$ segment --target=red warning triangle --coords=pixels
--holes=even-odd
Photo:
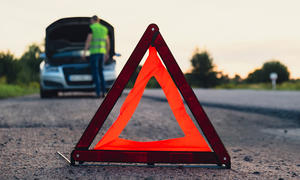
[[[230,169],[230,157],[215,130],[201,106],[194,93],[186,81],[183,74],[166,44],[161,35],[158,28],[155,24],[150,24],[121,72],[113,86],[102,103],[71,154],[71,161],[73,165],[77,161],[82,162],[86,161],[111,162],[126,162],[149,163],[188,163],[199,164],[206,163],[222,165],[223,164]],[[119,138],[119,136],[131,118],[142,96],[146,86],[151,77],[155,77],[165,94],[172,111],[178,123],[185,135],[184,137],[148,142],[140,142]],[[89,150],[89,147],[115,104],[148,48],[149,48],[149,55],[140,72],[132,89],[125,100],[121,108],[120,113],[117,119],[104,136],[96,145],[93,149]],[[208,142],[204,138],[198,130],[187,113],[179,92],[180,91],[196,120]],[[166,67],[165,68],[157,54],[157,50],[160,55]]]
[[[155,47],[149,47],[149,55],[140,72],[133,87],[122,106],[118,118],[95,147],[94,149],[103,150],[132,150],[155,151],[211,151],[208,145],[196,127],[187,113],[180,95],[171,77],[161,62],[157,54]],[[159,141],[145,142],[138,142],[119,138],[119,136],[131,118],[143,94],[145,87],[152,76],[155,77],[165,94],[172,111],[178,123],[185,135],[184,137]]]

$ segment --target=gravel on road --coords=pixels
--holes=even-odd
[[[208,90],[196,89],[195,93],[204,106],[205,110],[230,154],[232,161],[232,170],[219,169],[214,166],[207,166],[197,167],[193,166],[163,165],[151,167],[144,165],[135,165],[106,163],[72,167],[56,154],[57,150],[68,157],[70,153],[101,103],[102,99],[95,99],[91,94],[80,94],[76,96],[70,94],[54,99],[40,99],[37,94],[18,98],[0,100],[0,179],[281,179],[300,179],[300,156],[299,152],[300,146],[299,136],[300,124],[296,117],[266,114],[257,112],[224,107],[219,104],[231,105],[235,107],[259,107],[267,109],[279,109],[299,113],[298,92],[270,92],[273,96],[266,91]],[[175,119],[168,104],[163,99],[163,93],[159,90],[146,90],[142,99],[134,115],[122,133],[120,137],[140,141],[151,141],[184,136]],[[121,106],[126,97],[126,90],[112,111],[95,141],[93,145],[99,140],[117,117]],[[209,106],[209,102],[215,106]],[[273,97],[278,97],[274,101]]]

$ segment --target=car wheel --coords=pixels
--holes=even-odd
[[[43,90],[41,87],[40,89],[40,98],[46,98],[57,97],[58,96],[58,92],[56,91],[51,91]]]
[[[49,98],[49,96],[48,92],[44,90],[40,87],[40,98]]]
[[[51,93],[50,93],[52,97],[57,97],[58,95],[58,91],[51,91]]]

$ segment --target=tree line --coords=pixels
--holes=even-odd
[[[8,51],[6,52],[0,52],[0,79],[2,83],[15,84],[28,84],[31,82],[38,82],[39,80],[39,66],[42,60],[40,57],[41,49],[37,44],[31,44],[26,50],[20,58],[16,58],[13,54]]]
[[[278,76],[277,83],[281,83],[290,80],[290,74],[287,66],[282,63],[278,60],[270,60],[264,63],[260,68],[256,69],[252,72],[250,72],[246,78],[242,79],[239,75],[235,75],[235,77],[231,78],[227,75],[222,72],[217,71],[215,66],[213,63],[213,59],[210,54],[206,51],[202,51],[196,50],[190,61],[192,66],[191,72],[185,74],[186,78],[190,85],[197,87],[202,87],[207,88],[214,87],[218,85],[229,83],[265,83],[270,82],[270,73],[277,73]]]
[[[238,75],[236,75],[232,78],[220,71],[217,71],[212,58],[208,51],[199,51],[197,48],[190,61],[191,65],[191,71],[184,74],[188,83],[193,87],[212,88],[221,85],[231,83],[235,84],[246,83],[250,84],[253,83],[265,83],[270,82],[269,74],[275,72],[278,76],[277,82],[280,83],[290,80],[290,74],[288,69],[286,65],[282,64],[279,60],[271,60],[264,63],[261,68],[256,69],[252,72],[249,73],[247,77],[243,79]],[[132,87],[136,79],[141,68],[141,66],[139,66],[136,71],[131,78],[127,86],[128,87]],[[151,78],[146,86],[149,88],[159,88],[160,86],[155,78]]]
[[[200,51],[197,49],[194,53],[190,61],[191,65],[191,71],[184,74],[189,84],[193,87],[213,88],[219,85],[230,83],[261,83],[270,82],[269,74],[275,71],[278,75],[277,83],[281,83],[290,80],[290,74],[288,69],[286,65],[277,60],[271,60],[264,63],[261,68],[256,69],[248,74],[247,78],[243,79],[238,75],[232,78],[225,74],[223,72],[217,71],[216,67],[210,54],[206,51]],[[0,52],[0,82],[4,82],[10,84],[27,84],[31,82],[39,82],[39,66],[42,60],[39,56],[41,52],[41,47],[36,44],[31,44],[26,50],[20,58],[16,58],[12,53],[8,52]],[[127,86],[128,88],[133,87],[135,81],[142,66],[139,66],[136,71],[132,76]],[[155,78],[151,78],[147,85],[148,88],[159,88],[160,86]]]

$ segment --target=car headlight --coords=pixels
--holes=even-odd
[[[45,67],[45,71],[48,72],[59,72],[59,71],[58,67],[54,66],[48,66],[50,65],[46,66]]]

